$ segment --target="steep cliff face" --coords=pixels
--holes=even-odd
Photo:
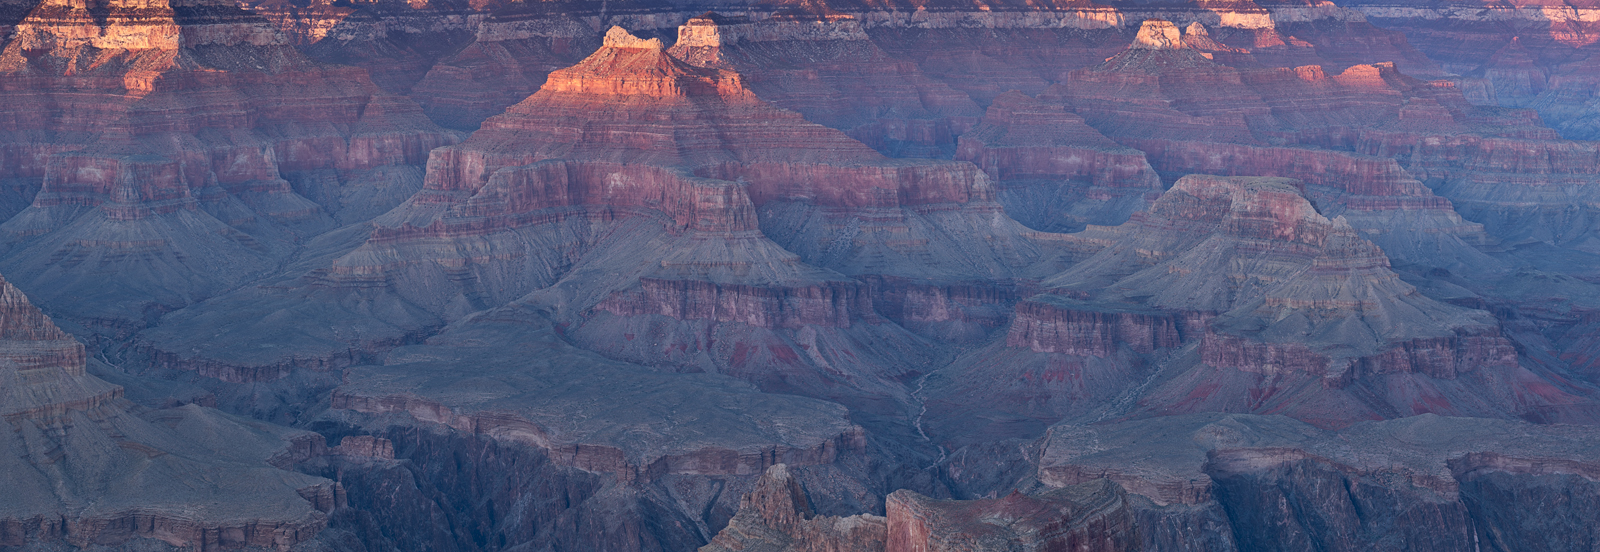
[[[1169,22],[1147,22],[1148,33],[1174,35],[1159,47],[1136,45],[1098,66],[1072,71],[1063,82],[1040,97],[1065,103],[1102,132],[1124,144],[1145,150],[1155,168],[1170,175],[1194,172],[1293,177],[1316,186],[1307,192],[1330,214],[1339,214],[1397,259],[1461,271],[1494,265],[1468,245],[1484,243],[1489,236],[1517,244],[1533,240],[1588,247],[1592,215],[1563,198],[1589,196],[1593,191],[1592,146],[1562,141],[1531,112],[1475,108],[1454,82],[1418,80],[1401,72],[1393,62],[1354,65],[1339,71],[1320,65],[1265,69],[1208,46],[1209,34],[1190,41]],[[1394,228],[1416,228],[1403,238]]]
[[[1286,550],[1355,549],[1401,550],[1419,543],[1431,548],[1515,548],[1504,531],[1523,532],[1507,524],[1502,508],[1536,498],[1556,479],[1570,485],[1575,500],[1586,501],[1591,496],[1590,467],[1578,460],[1593,443],[1586,427],[1571,426],[1536,426],[1518,422],[1427,415],[1358,425],[1337,433],[1324,433],[1284,417],[1206,414],[1168,417],[1086,426],[1063,424],[1052,429],[1039,458],[1039,481],[1052,488],[1107,477],[1132,493],[1149,498],[1168,511],[1221,510],[1238,543],[1221,549],[1253,549],[1264,546]],[[1594,537],[1589,526],[1556,516],[1542,525],[1546,537],[1530,537],[1541,543],[1560,542],[1553,549],[1582,547]],[[1522,458],[1501,457],[1495,450],[1518,450]],[[1177,539],[1196,536],[1179,528]]]
[[[1557,488],[1567,489],[1566,499],[1585,504],[1593,500],[1592,428],[1429,415],[1360,424],[1338,432],[1324,431],[1279,415],[1197,414],[1085,425],[1060,423],[1035,444],[1029,463],[1037,471],[1021,483],[1029,492],[988,499],[934,500],[906,490],[886,497],[886,518],[863,517],[851,527],[870,527],[869,539],[844,537],[827,529],[854,518],[812,517],[805,508],[804,489],[775,466],[742,502],[740,512],[705,550],[1005,550],[1059,547],[1087,550],[1407,550],[1413,547],[1512,550],[1531,542],[1557,550],[1580,550],[1595,539],[1592,528],[1581,518],[1555,514],[1533,525],[1507,514],[1517,506],[1532,506]],[[1518,456],[1501,455],[1500,450],[1519,450]]]
[[[1189,40],[1171,23],[1150,20],[1148,32],[1175,36],[1159,47],[1136,45],[1097,66],[1072,71],[1063,83],[1041,94],[1042,98],[1067,104],[1101,132],[1125,145],[1144,150],[1155,169],[1174,176],[1189,173],[1278,176],[1301,179],[1313,187],[1306,192],[1330,215],[1343,215],[1350,224],[1399,260],[1461,270],[1484,270],[1496,265],[1471,245],[1489,239],[1482,227],[1463,220],[1451,207],[1398,164],[1380,158],[1384,153],[1354,147],[1349,137],[1389,121],[1414,136],[1435,132],[1465,132],[1472,117],[1489,118],[1476,112],[1445,83],[1425,83],[1400,74],[1391,63],[1352,66],[1338,73],[1318,65],[1271,69],[1227,59],[1226,52],[1206,50],[1210,34]],[[1526,132],[1541,132],[1524,121]],[[1394,232],[1401,226],[1415,231]]]
[[[1478,2],[1451,2],[1420,6],[1368,0],[1348,3],[1352,9],[1363,13],[1375,24],[1404,33],[1409,43],[1475,90],[1471,97],[1476,104],[1536,108],[1547,123],[1570,139],[1593,139],[1595,135],[1593,92],[1581,83],[1592,82],[1592,49],[1595,33],[1596,6],[1589,2],[1566,2],[1559,5],[1524,2],[1489,4]]]
[[[334,482],[279,469],[323,444],[319,435],[236,418],[196,406],[144,412],[122,398],[122,388],[85,373],[85,348],[53,324],[12,285],[0,279],[0,413],[8,422],[0,462],[8,494],[0,510],[0,547],[122,545],[140,539],[156,540],[175,547],[235,549],[249,547],[287,548],[312,540],[328,523],[327,513],[343,504],[343,490]]]
[[[266,19],[271,28],[308,57],[321,63],[355,66],[365,70],[382,91],[393,94],[408,94],[433,67],[472,42],[478,26],[490,13],[505,6],[502,2],[389,0],[374,2],[348,3],[329,0],[294,2],[278,0],[254,0],[239,4]]]
[[[754,22],[708,14],[691,19],[678,29],[678,39],[669,52],[694,65],[729,68],[740,73],[754,93],[777,106],[801,113],[807,120],[845,131],[848,135],[892,157],[949,157],[955,146],[955,138],[973,126],[982,113],[968,96],[924,75],[915,64],[890,57],[869,39],[859,20],[848,16],[815,16],[785,15]]]
[[[738,512],[709,544],[700,548],[700,552],[724,552],[744,550],[771,550],[775,552],[829,551],[834,552],[875,552],[884,550],[888,536],[886,518],[870,514],[858,514],[845,517],[814,515],[804,489],[783,463],[768,468],[752,490],[741,498]]]
[[[1043,283],[1049,292],[1019,304],[1007,339],[964,356],[929,379],[930,396],[951,413],[933,415],[936,424],[949,424],[949,435],[969,434],[968,412],[995,411],[1017,417],[1021,427],[1084,414],[1119,415],[1127,409],[1168,414],[1215,411],[1283,414],[1321,426],[1341,427],[1357,421],[1425,413],[1515,418],[1561,404],[1593,404],[1593,391],[1552,372],[1520,362],[1516,350],[1490,314],[1441,303],[1424,296],[1390,270],[1386,255],[1339,219],[1325,219],[1300,195],[1299,182],[1264,178],[1225,178],[1190,175],[1119,230],[1093,230],[1111,238],[1104,250]],[[1567,412],[1581,417],[1582,407]]]
[[[940,350],[876,313],[879,291],[852,276],[917,278],[913,285],[946,285],[1022,274],[1046,255],[1021,226],[1002,215],[984,174],[966,163],[890,160],[844,134],[768,104],[744,86],[741,74],[687,64],[662,50],[659,40],[635,38],[619,28],[608,34],[606,46],[576,66],[554,72],[540,91],[487,123],[464,144],[433,150],[423,190],[375,222],[377,228],[357,246],[353,229],[321,240],[313,270],[277,286],[246,289],[171,316],[168,323],[143,335],[149,352],[166,365],[230,374],[238,380],[275,379],[296,368],[335,369],[372,358],[366,355],[427,334],[440,323],[520,298],[547,306],[577,344],[629,362],[733,374],[764,386],[815,395],[903,395],[899,382],[935,360]],[[338,309],[305,310],[199,333],[194,330],[240,310],[277,309],[313,297],[333,299]],[[263,335],[282,336],[287,323],[296,347],[259,347]],[[961,299],[1007,301],[1005,292],[939,298],[962,311]],[[861,236],[836,237],[838,227],[855,227]],[[285,320],[334,321],[302,324]]]
[[[113,331],[136,329],[160,314],[231,288],[253,273],[271,268],[291,251],[294,240],[326,230],[337,222],[358,222],[413,192],[386,180],[420,168],[428,150],[456,139],[429,123],[408,99],[380,95],[360,70],[314,65],[285,43],[260,18],[230,6],[147,4],[36,4],[21,20],[0,54],[6,120],[0,177],[26,186],[6,204],[26,206],[0,226],[5,238],[2,265],[19,285],[74,322],[107,326]]]
[[[933,499],[909,490],[896,491],[885,499],[886,517],[864,514],[842,517],[813,515],[806,500],[805,490],[784,465],[773,466],[741,501],[739,512],[702,552],[720,552],[737,550],[881,552],[1061,549],[1104,551],[1135,550],[1137,545],[1136,515],[1124,492],[1110,481],[1100,480],[1031,496],[1015,493],[1000,499],[962,501]]]
[[[473,549],[475,545],[447,524],[465,524],[502,546],[553,546],[558,549],[677,550],[703,545],[731,516],[740,495],[766,473],[775,465],[811,468],[837,485],[867,476],[848,459],[861,457],[867,447],[863,428],[847,421],[845,408],[825,401],[761,393],[734,379],[712,374],[674,374],[616,361],[571,346],[541,313],[521,305],[489,310],[452,325],[423,344],[395,349],[383,364],[346,369],[346,383],[332,392],[332,409],[314,424],[343,433],[371,434],[392,441],[392,455],[408,462],[335,462],[324,469],[341,475],[357,498],[351,505],[380,516],[381,530],[391,538],[420,543],[438,538],[445,549]],[[388,487],[423,496],[389,504],[373,494]],[[461,469],[448,459],[457,454],[474,455],[473,468]],[[416,528],[402,521],[416,516],[440,516]]]
[[[997,195],[1008,215],[1038,230],[1052,232],[1080,231],[1086,224],[1115,225],[1126,221],[1128,216],[1147,207],[1147,197],[1162,190],[1161,180],[1140,151],[1119,145],[1084,123],[1081,117],[1014,91],[995,97],[980,125],[961,135],[956,158],[978,164],[997,184]]]
[[[1062,548],[1101,552],[1132,550],[1137,547],[1136,516],[1127,503],[1121,489],[1111,482],[1103,480],[1074,487],[1066,487],[1030,497],[1017,492],[1000,499],[964,501],[932,500],[910,491],[900,491],[889,496],[886,506],[889,522],[888,551],[946,551]]]

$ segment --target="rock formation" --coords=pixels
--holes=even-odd
[[[468,313],[521,299],[550,308],[570,339],[608,356],[633,362],[729,373],[771,388],[829,397],[837,393],[904,394],[897,382],[935,359],[940,351],[876,312],[881,300],[944,302],[922,311],[891,305],[886,310],[911,318],[932,310],[920,330],[980,338],[1000,320],[962,313],[1007,304],[1003,290],[952,298],[946,286],[1049,271],[1049,247],[1000,213],[986,175],[967,163],[890,160],[839,132],[762,101],[730,70],[692,66],[663,51],[658,40],[642,40],[614,27],[604,47],[576,66],[553,72],[541,91],[489,121],[465,143],[433,151],[423,191],[374,222],[379,226],[356,248],[345,231],[322,238],[321,266],[278,285],[248,288],[172,315],[163,326],[143,334],[146,349],[161,364],[236,381],[273,381],[298,368],[326,370],[362,362],[373,352],[410,341]],[[214,319],[265,309],[296,314],[216,327]],[[340,307],[309,309],[287,306],[315,297]],[[262,346],[262,336],[295,346]],[[907,293],[912,285],[931,292]]]
[[[1592,46],[1595,37],[1594,6],[1591,2],[1569,2],[1558,8],[1526,2],[1495,4],[1454,2],[1425,6],[1400,5],[1390,2],[1363,0],[1349,4],[1376,24],[1403,33],[1414,46],[1472,90],[1469,97],[1476,104],[1537,109],[1546,124],[1562,132],[1565,138],[1589,140],[1595,138],[1593,90],[1583,84],[1593,82]]]
[[[0,547],[47,548],[505,551],[810,550],[1591,550],[1600,387],[1600,256],[1594,231],[1594,143],[1595,79],[1590,6],[1297,0],[1202,2],[528,2],[425,0],[74,1],[0,0],[0,269],[43,307],[0,285],[0,408],[15,431],[6,473],[27,500],[0,502]]]
[[[358,366],[344,371],[347,383],[332,391],[332,408],[320,422],[373,435],[392,443],[389,454],[415,458],[464,448],[493,450],[492,459],[518,475],[511,480],[461,486],[459,501],[493,509],[495,503],[529,501],[528,507],[503,513],[494,532],[511,545],[623,549],[682,549],[703,543],[737,507],[738,491],[773,466],[815,466],[835,476],[855,477],[840,464],[865,452],[864,430],[846,419],[846,409],[836,404],[793,396],[763,394],[730,377],[707,374],[670,374],[611,360],[567,344],[551,323],[535,310],[513,306],[483,312],[453,325],[424,343],[395,349],[382,365]],[[348,463],[339,469],[355,494],[397,485],[408,492],[425,492],[417,480],[427,474],[396,478],[395,465],[381,461]],[[445,527],[414,527],[404,539],[461,539]],[[442,514],[456,523],[473,523],[482,512],[454,508]],[[592,532],[567,526],[574,517],[610,530]],[[424,509],[429,498],[420,503],[383,505],[401,511]],[[565,486],[564,496],[548,495],[547,486]]]
[[[1091,229],[1107,247],[1043,284],[1048,292],[1020,303],[1006,339],[965,356],[930,379],[929,394],[951,413],[934,416],[952,435],[973,434],[972,412],[1003,412],[990,423],[1020,415],[1025,428],[1053,420],[1099,412],[1102,417],[1122,415],[1124,408],[1167,414],[1214,411],[1282,414],[1324,427],[1342,427],[1363,419],[1384,419],[1423,413],[1514,418],[1559,405],[1592,404],[1593,390],[1567,384],[1561,375],[1524,366],[1490,314],[1437,302],[1397,277],[1383,252],[1340,219],[1325,219],[1301,195],[1298,182],[1283,179],[1186,176],[1151,207],[1118,229]],[[1587,419],[1585,407],[1566,409],[1566,415]]]
[[[421,105],[430,118],[443,126],[465,130],[476,130],[483,121],[502,112],[539,90],[550,72],[577,63],[600,47],[599,38],[587,24],[575,18],[554,16],[546,17],[530,17],[526,14],[510,14],[481,22],[470,43],[432,64],[418,82],[411,86],[409,95]],[[382,58],[373,60],[375,66],[389,61]]]
[[[1016,492],[999,499],[964,501],[930,500],[911,491],[899,491],[889,497],[887,505],[889,524],[888,551],[921,551],[1064,549],[1111,552],[1136,549],[1135,515],[1126,503],[1121,489],[1107,480],[1049,491],[1036,496],[1026,496]]]
[[[949,157],[957,136],[971,128],[982,113],[969,97],[922,74],[914,63],[893,59],[870,40],[857,19],[846,16],[815,16],[785,15],[754,22],[707,14],[691,19],[678,29],[678,37],[670,52],[676,57],[699,66],[727,68],[739,72],[753,92],[776,106],[800,112],[807,120],[840,130],[886,154],[896,157]]]
[[[1565,550],[1594,541],[1593,528],[1558,516],[1542,521],[1536,534],[1525,526],[1509,525],[1504,512],[1524,500],[1540,500],[1552,484],[1563,485],[1576,502],[1592,501],[1594,487],[1588,450],[1594,443],[1590,427],[1536,426],[1520,422],[1426,415],[1357,425],[1339,432],[1325,433],[1281,416],[1197,414],[1088,426],[1060,425],[1041,441],[1038,480],[1049,488],[1106,478],[1157,504],[1152,510],[1192,524],[1142,526],[1145,542],[1194,542],[1205,535],[1194,531],[1208,518],[1230,526],[1237,544],[1212,549],[1252,549],[1263,546],[1300,550],[1361,547],[1377,550],[1399,550],[1420,542],[1431,548],[1516,547],[1530,542]],[[1158,538],[1150,532],[1175,532]]]
[[[815,515],[812,511],[803,488],[791,474],[787,465],[777,464],[767,469],[752,491],[741,498],[738,512],[708,545],[700,548],[700,552],[726,552],[746,550],[769,550],[776,552],[830,551],[835,552],[876,552],[884,550],[888,539],[887,524],[884,517],[870,514],[860,514],[844,517]]]
[[[1270,69],[1228,66],[1180,39],[1161,49],[1139,42],[1099,66],[1073,71],[1064,82],[1040,96],[1067,104],[1093,126],[1120,143],[1143,150],[1157,170],[1174,176],[1189,173],[1277,176],[1301,179],[1313,187],[1307,191],[1330,214],[1344,215],[1351,225],[1402,261],[1456,269],[1485,269],[1496,264],[1472,246],[1489,240],[1481,227],[1464,220],[1399,164],[1380,158],[1386,153],[1355,148],[1341,141],[1362,127],[1397,119],[1423,132],[1459,132],[1463,129],[1454,117],[1466,119],[1471,109],[1459,95],[1451,95],[1447,85],[1432,86],[1399,74],[1392,64],[1356,65],[1334,75],[1320,66]],[[1150,20],[1147,34],[1178,33],[1170,23]],[[1418,128],[1410,117],[1413,112],[1418,120],[1443,121],[1451,130]],[[1432,120],[1420,108],[1444,102],[1433,109]],[[1394,232],[1401,226],[1415,231]]]
[[[866,552],[1063,549],[1103,551],[1134,550],[1137,537],[1134,512],[1125,501],[1125,493],[1112,482],[1103,480],[1027,496],[1017,493],[998,499],[963,501],[931,499],[913,491],[901,490],[886,497],[887,517],[864,514],[841,517],[812,515],[803,488],[790,474],[786,465],[770,467],[754,489],[741,500],[739,512],[702,552],[720,552],[742,550]]]
[[[0,466],[7,499],[0,504],[0,547],[119,545],[146,538],[172,546],[198,549],[287,548],[313,539],[328,523],[327,513],[343,503],[343,489],[332,481],[279,469],[322,445],[321,435],[234,417],[196,406],[143,412],[122,397],[122,388],[86,373],[85,348],[31,304],[17,288],[0,279],[0,414],[8,424]]]
[[[1087,125],[1077,116],[1014,91],[995,97],[980,125],[961,136],[956,158],[978,164],[997,184],[997,195],[1010,216],[1038,230],[1053,232],[1080,231],[1088,224],[1112,226],[1126,221],[1128,216],[1147,207],[1147,197],[1162,190],[1160,179],[1145,159],[1143,152],[1121,146]]]
[[[1588,145],[1561,141],[1531,113],[1471,106],[1454,82],[1414,80],[1391,63],[1354,65],[1339,72],[1320,66],[1263,69],[1235,60],[1225,63],[1199,45],[1213,43],[1208,34],[1190,42],[1171,23],[1150,21],[1130,48],[1099,66],[1077,70],[1040,97],[1066,103],[1094,127],[1123,144],[1144,150],[1157,169],[1171,175],[1193,172],[1293,177],[1316,186],[1308,192],[1328,212],[1344,215],[1351,224],[1399,260],[1461,271],[1494,264],[1468,246],[1488,240],[1478,222],[1495,238],[1513,243],[1535,240],[1590,248],[1593,216],[1585,211],[1573,213],[1567,197],[1588,197],[1595,188]],[[1393,229],[1403,226],[1417,228],[1405,238]]]
[[[322,66],[306,60],[255,16],[230,6],[174,6],[158,3],[125,5],[39,4],[21,18],[0,54],[0,70],[5,75],[0,177],[23,186],[6,203],[16,209],[0,228],[4,236],[0,264],[18,285],[70,321],[127,333],[167,312],[237,285],[253,273],[270,269],[291,252],[294,240],[326,230],[336,222],[358,222],[413,192],[427,150],[456,140],[425,120],[409,99],[380,95],[360,70]]]

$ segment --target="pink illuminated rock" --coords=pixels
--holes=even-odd
[[[372,181],[408,170],[418,173],[429,149],[457,140],[426,120],[408,98],[381,95],[362,70],[315,64],[293,49],[259,17],[230,6],[174,6],[158,2],[92,8],[81,4],[39,3],[16,24],[17,37],[0,50],[1,87],[0,178],[35,186],[29,196],[6,199],[6,205],[26,206],[0,226],[0,264],[18,285],[70,321],[125,334],[150,322],[145,319],[233,288],[253,274],[274,268],[292,252],[296,240],[322,232],[338,222],[357,222],[397,203],[414,190]]]

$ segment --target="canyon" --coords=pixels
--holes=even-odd
[[[1600,540],[1588,513],[1600,504],[1600,125],[1594,5],[1379,0],[1186,2],[510,2],[499,0],[0,0],[0,412],[9,427],[0,490],[0,550],[559,551],[921,551],[1592,550]]]

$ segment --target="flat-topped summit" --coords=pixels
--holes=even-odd
[[[1050,281],[1051,285],[1084,291],[1102,290],[1104,300],[1133,300],[1161,309],[1187,311],[1260,315],[1274,306],[1344,310],[1343,314],[1324,311],[1317,316],[1332,318],[1373,316],[1385,319],[1366,337],[1374,342],[1358,344],[1356,339],[1344,339],[1340,345],[1374,352],[1384,341],[1449,335],[1455,327],[1491,325],[1484,313],[1441,304],[1422,297],[1390,271],[1388,259],[1378,247],[1358,236],[1343,220],[1324,217],[1304,198],[1300,181],[1282,178],[1189,175],[1182,178],[1148,210],[1130,221],[1120,242]],[[1409,324],[1389,325],[1386,317],[1408,317]],[[1265,315],[1261,328],[1283,319]]]
[[[655,50],[658,51],[663,49],[663,44],[659,38],[643,39],[635,36],[619,26],[614,26],[609,29],[604,38],[603,47],[616,48]]]
[[[1182,48],[1182,32],[1176,25],[1169,21],[1160,19],[1148,19],[1143,22],[1134,42],[1128,47],[1138,49],[1175,49]]]
[[[658,97],[717,96],[728,98],[749,96],[738,74],[730,71],[699,67],[683,62],[664,51],[660,39],[641,39],[618,27],[613,27],[607,34],[602,48],[572,67],[552,72],[541,91],[545,93],[574,93],[601,96],[637,95]]]
[[[846,15],[830,17],[789,17],[777,16],[762,20],[753,20],[743,17],[732,17],[709,12],[686,21],[678,30],[678,40],[671,49],[678,57],[691,61],[695,61],[683,55],[685,49],[729,46],[741,42],[771,42],[798,41],[802,43],[812,43],[822,41],[869,41],[859,19]]]

